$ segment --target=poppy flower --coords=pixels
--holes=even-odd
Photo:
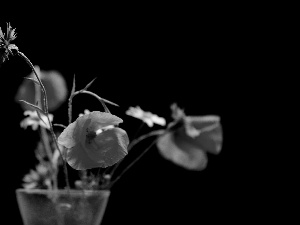
[[[159,124],[157,125],[165,126],[166,124],[166,122],[164,118],[157,116],[157,115],[150,112],[146,112],[142,110],[139,106],[135,106],[137,107],[130,107],[126,112],[127,115],[134,117],[141,120],[145,123],[150,127],[153,127],[154,124]]]
[[[87,114],[80,116],[63,131],[58,138],[58,143],[66,148],[63,154],[66,160],[71,167],[77,170],[82,170],[100,167],[107,167],[115,164],[127,155],[127,147],[129,143],[129,139],[126,132],[122,129],[115,126],[124,121],[117,116],[104,112],[94,111]]]
[[[51,112],[55,110],[66,100],[67,96],[67,87],[66,82],[63,76],[58,72],[53,70],[49,71],[40,70],[38,66],[34,66],[46,90],[47,96],[48,106],[48,110]],[[35,87],[35,83],[29,80],[24,80],[20,86],[17,92],[16,99],[17,101],[24,100],[32,104],[35,104],[35,96],[36,92]],[[25,110],[29,110],[32,108],[26,104],[21,101],[21,107]],[[36,79],[36,76],[32,73],[27,77],[31,78]],[[41,97],[39,101],[41,104],[43,101],[43,93],[41,93]],[[43,108],[43,106],[40,107]]]
[[[190,170],[202,170],[206,168],[208,159],[207,158],[207,153],[219,154],[221,150],[223,138],[222,133],[222,127],[220,123],[220,117],[215,115],[199,116],[186,116],[183,111],[175,107],[173,110],[173,115],[175,120],[172,125],[173,126],[170,131],[159,137],[157,144],[158,149],[162,156],[167,159],[178,165]]]

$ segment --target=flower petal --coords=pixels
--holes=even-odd
[[[188,142],[192,143],[196,146],[210,153],[216,154],[220,153],[222,147],[223,137],[222,127],[220,123],[220,118],[217,116],[201,116],[197,117],[187,116],[185,119],[185,130],[181,130],[181,137],[185,139]]]
[[[150,127],[153,127],[154,123],[163,126],[165,126],[166,122],[164,118],[157,116],[157,115],[150,112],[146,112],[142,110],[139,106],[135,106],[137,107],[130,107],[126,112],[127,115],[134,117],[141,120],[145,123]]]
[[[76,139],[73,137],[76,135],[74,135],[76,128],[78,125],[77,121],[74,122],[68,125],[68,127],[64,129],[64,130],[60,135],[58,138],[58,143],[63,146],[67,148],[71,148],[75,146],[76,144]]]
[[[98,164],[98,167],[107,167],[113,165],[119,161],[127,155],[127,147],[129,143],[129,139],[127,135],[126,131],[120,128],[113,128],[104,131],[100,133],[90,142],[86,141],[84,146],[86,151],[88,155],[92,160]]]
[[[83,146],[79,143],[78,144],[71,148],[67,150],[66,159],[68,164],[73,168],[77,170],[84,170],[99,167],[98,163],[97,163],[90,158],[84,150]]]
[[[62,145],[67,148],[71,148],[81,141],[82,138],[83,142],[85,141],[86,130],[89,125],[90,125],[91,121],[91,120],[87,115],[83,115],[85,116],[78,117],[76,121],[68,125],[68,127],[62,132],[58,138],[58,142],[61,146]]]
[[[118,125],[118,124],[123,122],[124,121],[120,118],[116,116],[109,113],[97,111],[93,111],[88,114],[84,115],[79,118],[80,119],[85,120],[83,119],[90,118],[91,120],[91,124],[88,126],[89,130],[95,131],[104,127],[106,127],[110,125]]]
[[[99,111],[95,111],[88,114],[83,115],[77,118],[78,119],[67,127],[58,138],[59,143],[68,149],[66,154],[66,158],[69,165],[75,169],[82,170],[100,167],[106,167],[114,164],[124,157],[127,153],[127,148],[129,141],[128,137],[125,131],[119,128],[114,128],[114,125],[118,125],[119,123],[124,122],[120,118],[109,113],[104,113]]]
[[[207,157],[204,151],[203,151],[188,143],[183,140],[177,140],[173,133],[168,133],[158,138],[157,146],[160,153],[167,159],[178,165],[190,170],[197,170],[199,171],[205,169],[207,165]]]
[[[163,126],[167,125],[166,124],[166,120],[162,117],[156,116],[158,115],[153,115],[152,118],[153,123]]]

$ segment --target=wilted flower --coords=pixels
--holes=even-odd
[[[59,107],[67,98],[67,88],[65,80],[63,76],[59,72],[55,71],[46,71],[40,70],[38,66],[34,66],[46,90],[47,95],[48,107],[48,111],[53,111]],[[24,80],[22,84],[21,84],[19,88],[16,96],[16,100],[24,100],[32,104],[36,104],[36,98],[35,94],[36,90],[35,83],[29,80]],[[21,105],[24,110],[32,109],[26,104],[21,101]],[[43,103],[43,94],[41,92],[39,102]],[[32,73],[27,77],[31,78],[36,79],[35,75]]]
[[[40,114],[40,117],[38,116],[37,111],[26,110],[24,113],[25,116],[29,116],[27,117],[21,121],[20,126],[25,129],[29,126],[31,126],[33,130],[37,130],[38,126],[45,127],[43,128],[50,129],[50,125],[48,120],[46,116],[42,114]],[[49,118],[52,123],[53,117],[53,115],[51,114],[49,114]]]
[[[153,126],[154,123],[159,125],[164,126],[166,125],[166,122],[164,118],[160,117],[159,117],[155,114],[150,113],[152,112],[146,112],[142,110],[139,106],[135,106],[137,107],[130,107],[126,112],[127,115],[140,119],[144,122],[150,127],[154,127]]]
[[[16,38],[16,36],[15,29],[12,29],[11,25],[10,27],[10,23],[7,23],[7,27],[6,34],[3,32],[2,31],[0,26],[0,64],[4,62],[7,58],[8,59],[9,54],[12,54],[11,50],[14,49],[18,49],[16,45],[10,43]]]
[[[222,134],[222,128],[220,122],[220,117],[212,115],[210,116],[186,116],[182,110],[173,105],[172,107],[173,111],[173,116],[175,120],[172,125],[173,127],[170,131],[160,137],[159,138],[157,144],[159,151],[165,158],[187,169],[194,170],[202,170],[206,168],[207,164],[207,157],[206,152],[214,154],[218,154],[221,150],[223,137]]]
[[[94,111],[78,117],[76,121],[72,123],[62,132],[58,138],[58,143],[66,148],[65,156],[69,165],[75,169],[80,170],[89,169],[99,167],[107,167],[112,165],[124,158],[127,153],[127,148],[129,141],[126,131],[116,126],[124,121],[120,118],[109,113]]]

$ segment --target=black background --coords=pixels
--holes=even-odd
[[[203,14],[204,10],[174,10],[167,8],[163,10],[129,9],[91,10],[92,6],[75,11],[70,8],[44,6],[37,10],[27,10],[0,17],[2,31],[8,21],[16,29],[17,37],[15,43],[34,65],[39,65],[42,70],[57,70],[64,75],[70,91],[74,73],[78,89],[83,87],[94,78],[98,77],[89,90],[118,104],[120,108],[109,106],[111,112],[124,119],[123,127],[131,137],[139,126],[140,122],[125,115],[125,110],[130,106],[139,106],[146,111],[150,111],[171,121],[170,106],[175,101],[189,115],[200,115],[215,114],[220,116],[224,134],[223,150],[218,156],[208,155],[208,167],[202,172],[187,171],[162,158],[155,147],[150,151],[123,176],[113,188],[102,224],[152,224],[181,222],[185,224],[212,224],[216,222],[228,222],[240,224],[262,214],[263,210],[264,200],[260,200],[259,207],[254,208],[250,207],[251,203],[256,203],[256,190],[264,191],[253,173],[258,165],[252,161],[258,156],[249,151],[251,143],[245,135],[252,114],[258,113],[253,106],[250,92],[259,60],[252,55],[256,48],[255,41],[261,32],[252,32],[251,18],[243,18],[243,11],[234,15],[224,12],[220,15],[211,8],[210,13]],[[21,186],[22,177],[34,166],[33,161],[36,134],[29,130],[25,131],[20,128],[19,123],[23,117],[21,109],[14,99],[16,92],[24,77],[30,73],[30,69],[22,59],[14,56],[0,68],[3,102],[1,110],[5,130],[1,138],[6,144],[2,147],[1,188],[9,192],[5,199],[6,209],[10,215],[2,215],[10,221],[13,214],[14,224],[21,224],[14,191]],[[91,110],[103,110],[100,104],[90,96],[79,96],[74,101],[74,115],[87,108]],[[55,122],[66,124],[67,118],[67,105],[65,104],[53,113]],[[147,132],[150,128],[144,127],[142,132]]]

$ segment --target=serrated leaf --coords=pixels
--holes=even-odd
[[[35,79],[27,77],[25,77],[23,78],[34,82],[35,84],[40,85],[39,81]]]
[[[87,84],[85,88],[81,89],[83,90],[87,90],[95,80],[95,79],[98,77],[94,78],[91,82]]]
[[[35,105],[28,102],[24,100],[19,100],[19,101],[24,103],[33,108],[36,110],[37,110],[42,113],[45,114],[46,114],[42,109]]]

